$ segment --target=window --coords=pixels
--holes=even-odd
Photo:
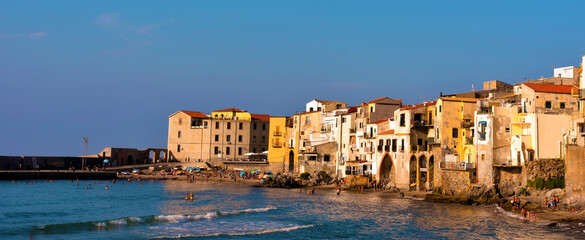
[[[401,114],[400,115],[400,125],[401,127],[405,127],[405,114],[403,113]]]
[[[345,123],[346,121],[346,119],[342,117],[342,121],[340,122]]]
[[[372,107],[370,107],[370,112],[374,112],[374,108]]]
[[[315,110],[313,109],[315,108],[311,107],[309,108],[309,112],[311,112]]]
[[[214,147],[214,154],[219,154],[219,148],[218,147]]]
[[[239,147],[238,150],[238,155],[242,155],[242,147]]]
[[[478,125],[478,130],[479,140],[485,140],[486,138],[486,126],[487,122],[485,121],[480,121]]]
[[[239,125],[239,129],[242,130],[243,128],[243,123],[240,122]]]
[[[255,122],[253,125],[253,130],[256,130],[257,129],[257,125]]]
[[[179,145],[181,144],[177,145],[177,152],[180,152],[181,150],[181,145]]]
[[[181,125],[182,123],[182,118],[179,118],[178,121],[178,125]]]
[[[552,102],[550,101],[546,101],[545,104],[545,108],[547,109],[551,109],[552,107]]]
[[[453,128],[452,131],[452,138],[458,138],[458,128]]]
[[[204,129],[207,129],[208,127],[208,123],[206,120],[204,123]]]
[[[401,139],[401,151],[404,151],[405,149],[405,140],[403,139]]]
[[[178,131],[178,138],[181,138],[181,131]]]
[[[226,147],[225,154],[228,155],[230,154],[230,147]]]
[[[306,144],[303,140],[302,146],[305,147],[306,145]],[[345,146],[345,145],[344,144],[344,146]]]
[[[263,143],[265,143],[265,136],[262,136],[261,141]]]
[[[510,133],[510,127],[505,127],[505,131],[506,133]]]
[[[219,129],[219,122],[216,122],[215,125],[215,129]]]
[[[256,136],[253,136],[252,141],[254,144],[256,141]]]
[[[328,161],[326,162],[330,161],[330,155],[329,154],[325,154],[323,158],[323,161]]]
[[[310,118],[311,117],[307,116],[305,122],[306,124],[310,124],[311,120],[310,122]]]
[[[262,130],[266,130],[266,124],[263,124],[262,126]]]
[[[261,152],[265,152],[266,151],[265,148],[260,149],[263,151]]]
[[[566,103],[562,102],[560,104],[560,109],[565,109],[565,104]]]
[[[227,129],[231,129],[231,124],[229,121],[226,126]]]
[[[229,142],[227,143],[231,142],[231,135],[226,135],[226,142]]]
[[[417,145],[422,146],[423,145],[423,141],[422,138],[418,138],[417,141]]]
[[[336,107],[338,109],[342,108],[341,107],[341,104],[337,104]]]
[[[238,142],[242,142],[243,138],[242,134],[241,136],[240,134],[238,137]]]
[[[439,105],[439,113],[441,113],[441,105]]]
[[[253,153],[256,153],[256,148],[251,149],[253,150]]]
[[[219,140],[219,135],[215,135],[215,142],[218,142]]]
[[[321,111],[322,109],[323,108],[319,107],[318,106],[317,111]]]

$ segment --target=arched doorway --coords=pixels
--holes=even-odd
[[[434,187],[434,170],[435,166],[434,161],[434,156],[431,156],[429,159],[428,173],[429,185],[429,189],[433,189]]]
[[[419,155],[419,164],[420,178],[418,182],[419,182],[419,189],[422,190],[426,190],[427,177],[428,171],[427,164],[427,160],[425,155],[421,155],[420,157]]]
[[[417,176],[417,169],[418,171],[417,164],[417,160],[415,156],[413,154],[410,159],[409,166],[409,172],[410,178],[409,176],[410,182],[410,190],[416,190]]]
[[[380,164],[379,171],[379,182],[385,185],[395,186],[395,169],[393,165],[394,165],[390,156],[391,155],[385,154]]]
[[[295,171],[294,170],[294,152],[291,150],[289,153],[289,172]]]

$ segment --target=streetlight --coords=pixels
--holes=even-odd
[[[89,137],[83,137],[83,142],[84,142],[83,146],[83,150],[82,165],[82,170],[86,169],[85,168],[85,163],[87,154],[87,150],[88,146]]]

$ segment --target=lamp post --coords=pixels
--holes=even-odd
[[[88,146],[89,137],[83,137],[83,149],[82,166],[82,170],[86,169],[85,168],[85,163],[87,154],[87,150]]]

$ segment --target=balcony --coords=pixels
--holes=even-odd
[[[441,161],[440,166],[442,169],[451,170],[459,170],[463,171],[472,170],[476,169],[476,163],[456,162],[442,162]]]
[[[349,133],[351,134],[352,133],[356,133],[356,129],[354,127],[353,129],[349,129]]]
[[[462,121],[461,124],[461,128],[470,128],[474,126],[474,123],[470,121]]]
[[[371,132],[365,132],[364,134],[364,138],[367,139],[375,139],[375,137],[373,133]]]
[[[276,132],[273,132],[273,136],[282,136],[282,132],[278,131],[274,131]]]
[[[413,121],[413,126],[418,127],[428,127],[433,126],[433,123],[425,120],[417,120]]]

